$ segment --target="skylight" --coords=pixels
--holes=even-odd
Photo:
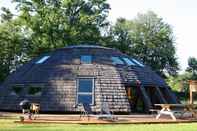
[[[144,65],[138,61],[134,59],[132,59],[136,64],[142,67],[144,67]]]
[[[81,63],[84,64],[91,64],[92,62],[92,56],[90,55],[82,55],[81,58]]]
[[[135,66],[136,64],[129,59],[130,58],[123,57],[122,59],[126,62],[128,66],[132,66],[131,65]]]
[[[41,64],[45,62],[50,56],[45,56],[43,57],[36,62],[36,64]]]
[[[114,65],[118,64],[122,64],[123,66],[124,62],[118,57],[111,57],[111,59]]]

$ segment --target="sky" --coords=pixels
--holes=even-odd
[[[176,56],[178,57],[178,61],[180,64],[181,69],[184,70],[187,66],[187,61],[189,57],[196,57],[197,59],[197,38],[196,40],[197,34],[197,0],[108,0],[109,5],[110,3],[111,8],[108,19],[113,23],[115,23],[116,19],[120,17],[123,17],[127,19],[132,19],[136,17],[137,13],[144,13],[150,10],[156,13],[159,17],[163,18],[164,21],[172,26],[176,40],[176,50],[177,48]],[[11,4],[11,0],[0,0],[0,7],[4,6],[8,7],[12,10],[14,11],[15,5]]]

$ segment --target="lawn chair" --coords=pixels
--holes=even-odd
[[[89,104],[87,103],[82,103],[81,105],[83,109],[82,110],[80,116],[80,120],[81,118],[81,117],[86,116],[88,117],[88,122],[91,114],[92,116],[93,113],[91,108]]]
[[[31,119],[32,115],[30,110],[31,108],[31,104],[29,100],[26,99],[22,101],[18,104],[20,105],[22,109],[22,113],[25,114],[29,115],[28,116],[28,119]]]
[[[101,113],[98,117],[98,119],[106,120],[110,120],[114,121],[118,119],[118,118],[113,115],[113,114],[110,110],[109,106],[107,102],[103,102],[101,105]]]
[[[33,119],[31,118],[36,119],[36,117],[38,117],[39,112],[40,108],[40,104],[36,103],[32,103],[28,100],[26,99],[22,101],[18,104],[20,105],[22,109],[22,113],[25,114],[29,115],[28,116],[28,119]]]

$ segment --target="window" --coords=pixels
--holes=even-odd
[[[114,65],[121,64],[123,65],[125,63],[118,57],[111,57],[112,62]]]
[[[78,89],[77,96],[77,102],[78,104],[83,103],[93,104],[94,102],[94,98],[93,100],[94,96],[94,79],[92,78],[79,78],[77,82]]]
[[[13,85],[11,88],[11,94],[16,95],[20,95],[20,94],[23,90],[23,86],[21,85]]]
[[[41,96],[42,92],[42,88],[38,86],[29,86],[28,91],[28,95],[37,96]]]
[[[128,66],[135,65],[137,65],[128,58],[124,57],[123,59],[127,64]]]
[[[144,65],[138,61],[134,59],[132,59],[136,64],[142,67],[144,67]]]
[[[40,64],[45,62],[50,56],[45,56],[43,57],[39,60],[35,63],[37,64]]]
[[[84,64],[91,64],[92,62],[92,56],[88,55],[85,55],[81,56],[81,63]]]

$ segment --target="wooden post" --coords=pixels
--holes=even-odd
[[[191,82],[189,82],[189,93],[190,97],[189,95],[190,98],[189,103],[192,104],[193,104],[193,97],[192,93]]]
[[[192,104],[193,104],[193,92],[197,92],[197,81],[191,80],[189,82],[189,89],[190,99],[189,103]]]
[[[128,87],[127,90],[127,95],[130,102],[131,99],[131,87]]]

